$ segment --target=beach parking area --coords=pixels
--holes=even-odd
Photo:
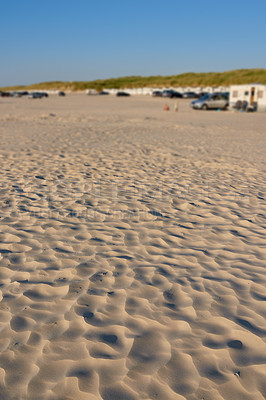
[[[79,93],[60,97],[53,95],[43,99],[13,98],[0,98],[0,154],[1,166],[0,189],[0,400],[264,400],[266,396],[266,283],[265,194],[266,114],[207,111],[194,111],[189,106],[189,100],[178,100],[178,112],[174,112],[175,100],[137,96],[118,98],[114,96],[90,96]],[[169,105],[170,111],[163,111],[165,102]]]

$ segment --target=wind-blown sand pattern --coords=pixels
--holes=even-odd
[[[164,100],[145,97],[128,98],[92,97],[74,93],[64,98],[52,97],[43,100],[15,99],[0,99],[1,152],[0,276],[1,280],[0,327],[0,400],[158,400],[263,400],[266,396],[266,375],[265,172],[265,132],[266,114],[236,114],[229,112],[199,112],[190,110],[187,101],[180,101],[178,114],[172,111],[174,103],[169,100],[170,111],[163,112]]]

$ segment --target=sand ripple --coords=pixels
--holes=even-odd
[[[265,147],[262,137],[265,115],[236,115],[228,113],[200,113],[189,111],[185,102],[178,114],[160,114],[161,104],[150,99],[128,99],[132,109],[119,99],[84,99],[76,95],[67,102],[63,112],[58,100],[51,99],[53,109],[31,110],[25,100],[14,99],[14,105],[25,109],[13,113],[1,111],[1,121],[4,125],[1,154],[0,275],[1,283],[0,324],[0,400],[73,400],[137,400],[142,399],[187,400],[263,400],[266,396],[265,225],[265,177],[262,154]],[[85,100],[90,102],[90,116],[86,112]]]

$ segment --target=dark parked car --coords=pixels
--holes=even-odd
[[[163,90],[162,95],[162,97],[175,98],[182,98],[182,94],[171,89],[166,89],[168,90]]]
[[[2,97],[10,97],[11,95],[11,93],[9,92],[2,92],[1,90],[0,95]]]
[[[200,97],[210,94],[208,92],[201,92],[198,94],[198,98],[202,98]]]
[[[199,96],[197,93],[193,92],[185,92],[182,97],[185,98],[198,98]]]
[[[65,96],[65,93],[63,91],[59,91],[58,94],[60,96]]]
[[[126,97],[130,96],[130,94],[126,92],[120,91],[116,93],[116,96],[121,97]]]
[[[100,95],[109,95],[109,92],[103,90],[98,93]]]
[[[162,97],[162,91],[158,90],[156,90],[152,92],[152,97]]]
[[[30,94],[26,91],[15,91],[12,93],[12,97],[20,97]]]
[[[42,92],[33,92],[31,93],[30,93],[28,97],[31,98],[35,99],[38,98],[48,97],[48,93]]]

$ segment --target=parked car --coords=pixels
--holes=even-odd
[[[100,95],[109,95],[109,92],[103,90],[98,93]]]
[[[182,96],[184,98],[198,98],[199,96],[197,93],[193,92],[184,92]]]
[[[30,94],[26,91],[15,91],[12,93],[12,97],[20,97]]]
[[[163,90],[162,95],[162,97],[175,98],[182,98],[182,94],[171,89],[165,89],[167,90]]]
[[[226,110],[229,104],[229,98],[227,94],[221,93],[215,93],[211,94],[207,94],[203,96],[198,99],[191,102],[190,104],[192,108],[197,109],[207,110],[210,109],[221,109]]]
[[[2,97],[10,97],[11,95],[11,93],[9,92],[2,92],[1,90],[0,95]]]
[[[198,94],[198,98],[202,98],[200,97],[210,94],[209,92],[201,92]]]
[[[162,97],[162,91],[158,90],[156,90],[152,92],[152,97]]]
[[[65,92],[61,91],[59,91],[58,94],[60,96],[65,96]]]
[[[41,93],[37,92],[33,92],[29,94],[28,97],[29,98],[31,99],[32,97],[32,99],[41,98],[43,97]]]
[[[38,98],[48,97],[48,94],[44,92],[33,92],[31,93],[30,93],[28,97],[31,98],[35,99]]]
[[[116,93],[116,96],[121,97],[126,97],[130,96],[130,94],[126,92],[120,91]]]

